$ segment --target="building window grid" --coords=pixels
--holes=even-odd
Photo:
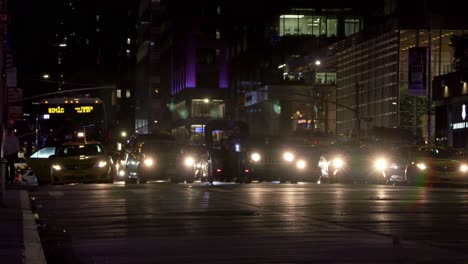
[[[388,124],[395,125],[396,115],[396,110],[392,110],[392,102],[397,99],[392,95],[396,89],[397,76],[395,71],[396,67],[396,62],[391,60],[397,56],[393,46],[393,52],[389,56],[388,51],[375,54],[369,53],[370,46],[360,50],[361,55],[368,51],[367,56],[361,56],[352,52],[348,53],[346,58],[340,61],[340,66],[347,66],[349,69],[339,67],[338,73],[340,82],[338,86],[337,100],[342,102],[346,105],[353,105],[355,86],[353,80],[358,79],[367,80],[366,85],[373,87],[363,91],[361,89],[361,103],[364,95],[368,98],[372,97],[377,91],[381,92],[379,98],[373,102],[369,102],[364,104],[360,104],[361,112],[366,114],[373,113],[375,117],[390,115],[394,117],[385,117],[377,123]],[[349,122],[354,118],[353,113],[345,113],[346,109],[338,108],[337,113],[339,126],[338,127],[339,131],[354,126],[353,122]],[[377,69],[363,70],[370,65],[383,65]],[[366,57],[370,57],[374,58],[370,64]],[[359,69],[353,68],[351,65],[357,66]]]
[[[304,15],[290,14],[280,15],[279,21],[280,27],[280,36],[291,35],[308,35],[319,36],[324,35],[329,37],[336,36],[338,31],[338,20],[335,16],[326,17],[328,16],[312,15]]]

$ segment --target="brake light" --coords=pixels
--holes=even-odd
[[[249,169],[245,169],[244,171],[245,173],[249,173],[251,171]]]
[[[222,170],[221,169],[217,169],[216,172],[221,172]]]

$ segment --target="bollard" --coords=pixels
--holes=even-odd
[[[0,177],[1,193],[0,202],[0,206],[5,206],[5,189],[6,181],[7,165],[7,161],[5,158],[1,158],[0,161]]]

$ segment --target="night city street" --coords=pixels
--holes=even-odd
[[[162,182],[153,182],[145,185],[126,185],[121,183],[92,185],[86,184],[55,186],[43,186],[30,193],[34,212],[38,213],[39,232],[48,263],[290,263],[306,262],[329,263],[461,263],[468,258],[465,250],[468,245],[468,230],[467,189],[395,186],[323,184],[308,183],[290,184],[261,183],[243,184],[216,183],[211,187],[207,183],[173,184]]]
[[[0,264],[119,264],[164,263],[236,264],[363,263],[468,263],[468,13],[465,2],[458,0],[383,0],[361,1],[337,0],[116,0],[0,0]]]

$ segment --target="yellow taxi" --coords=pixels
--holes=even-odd
[[[50,156],[51,164],[50,170],[51,184],[63,183],[90,182],[113,182],[113,164],[111,157],[107,155],[102,145],[97,142],[75,142],[73,143],[66,143],[59,147],[55,153],[55,155]]]

